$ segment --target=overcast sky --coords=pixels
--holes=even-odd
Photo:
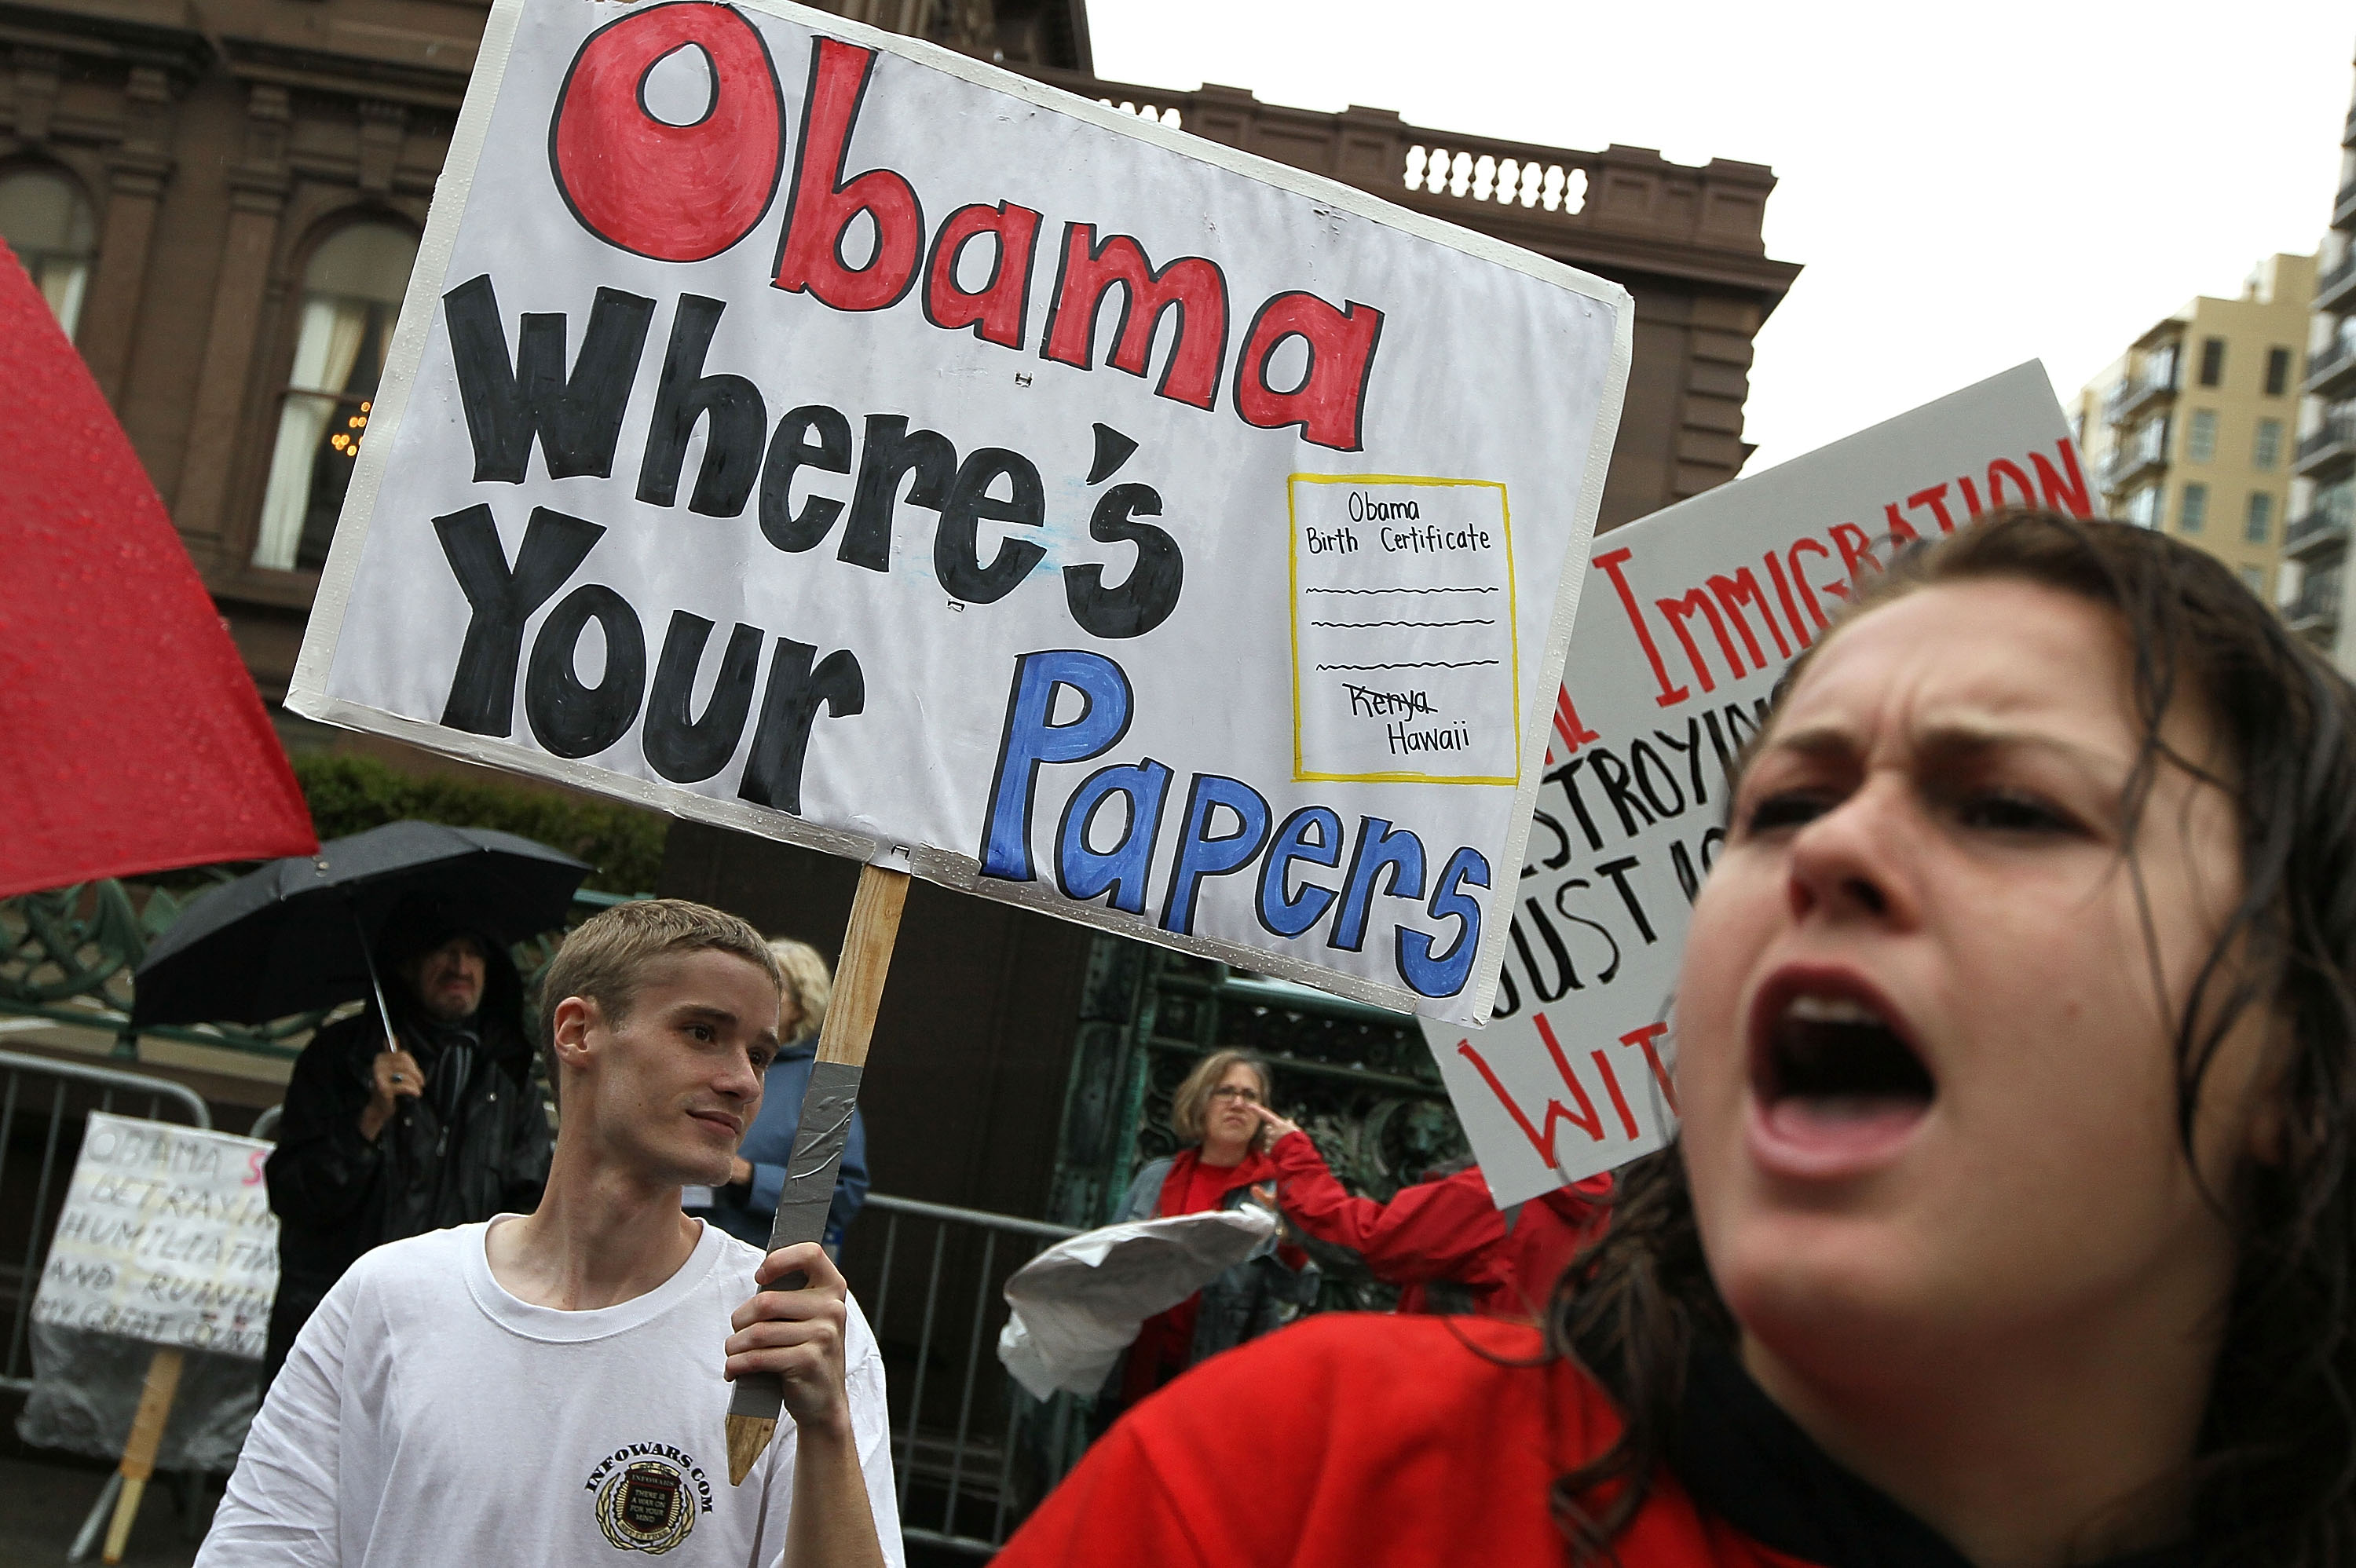
[[[1250,88],[1264,101],[1330,111],[1355,103],[1399,111],[1413,124],[1566,147],[1653,146],[1679,163],[1724,157],[1772,165],[1780,180],[1765,214],[1768,253],[1806,269],[1759,336],[1746,423],[1755,472],[2029,357],[2042,358],[2063,400],[2151,323],[2197,293],[2233,295],[2263,255],[2317,248],[2339,180],[2340,125],[2350,104],[2356,5],[2295,0],[2233,5],[2080,0],[1985,0],[1967,7],[1682,0],[1676,5],[1548,0],[1088,0],[1098,74],[1120,81],[1191,88],[1207,80]]]

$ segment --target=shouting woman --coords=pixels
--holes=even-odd
[[[2356,694],[2211,559],[2140,528],[2016,513],[1904,555],[1790,671],[1736,778],[1726,844],[1696,905],[1676,1001],[1679,1142],[1624,1170],[1609,1235],[1572,1268],[1544,1333],[1485,1322],[1327,1317],[1218,1361],[1132,1413],[1048,1501],[1001,1563],[1408,1564],[1442,1562],[1807,1568],[2338,1565],[2356,1559]],[[1251,1461],[1236,1469],[1236,1411],[1250,1411]]]

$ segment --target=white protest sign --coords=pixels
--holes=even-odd
[[[848,856],[1366,1000],[1469,1023],[1485,1016],[1506,933],[1492,917],[1518,862],[1627,370],[1633,311],[1622,288],[1366,196],[912,41],[790,5],[498,0],[455,134],[289,699],[304,714]]]
[[[1497,1202],[1509,1205],[1661,1147],[1674,1130],[1672,996],[1694,897],[1724,834],[1728,763],[1760,725],[1775,681],[1892,541],[1948,532],[1997,506],[2036,505],[2090,517],[2091,493],[2043,368],[2033,361],[1753,477],[1719,487],[1609,534],[1595,551],[1558,713],[1553,755],[1509,915],[1511,942],[1491,1027],[1475,1034],[1424,1020],[1425,1032]]]
[[[248,1359],[262,1359],[277,1276],[277,1222],[269,1207],[262,1167],[273,1146],[262,1141],[94,1112],[89,1117],[77,1164],[37,1287],[33,1314],[35,1322]]]

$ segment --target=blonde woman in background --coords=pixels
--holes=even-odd
[[[777,959],[787,983],[779,1036],[788,1040],[767,1070],[760,1109],[739,1147],[729,1185],[717,1189],[688,1189],[685,1206],[742,1240],[766,1247],[831,992],[831,976],[826,959],[811,945],[790,938],[773,938],[767,944]],[[844,1236],[869,1189],[863,1119],[855,1110],[823,1239],[830,1254],[839,1253]]]
[[[1217,1050],[1205,1056],[1177,1088],[1172,1102],[1172,1131],[1182,1147],[1174,1156],[1151,1161],[1134,1178],[1117,1219],[1132,1221],[1235,1208],[1253,1200],[1273,1210],[1278,1168],[1265,1152],[1260,1111],[1273,1097],[1272,1081],[1266,1062],[1237,1050]],[[1253,1257],[1222,1274],[1194,1296],[1144,1322],[1136,1339],[1109,1374],[1091,1417],[1099,1426],[1199,1361],[1278,1328],[1316,1299],[1319,1273],[1301,1247],[1272,1241]]]

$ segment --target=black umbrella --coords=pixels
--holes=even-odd
[[[404,820],[323,844],[317,856],[279,859],[201,897],[154,944],[136,973],[131,1026],[205,1022],[257,1023],[375,994],[382,1009],[374,947],[398,906],[422,898],[451,916],[451,924],[509,944],[562,924],[573,892],[591,867],[530,839],[497,831]]]

